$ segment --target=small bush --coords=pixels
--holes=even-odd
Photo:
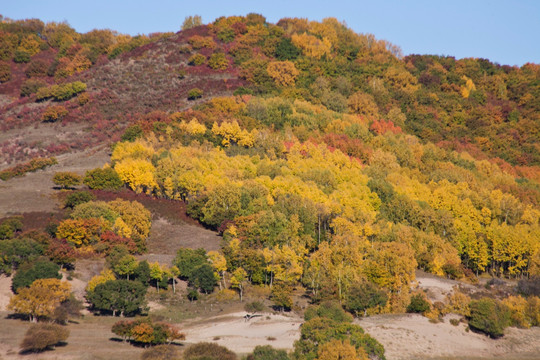
[[[204,48],[214,49],[216,47],[216,43],[214,41],[212,37],[208,36],[204,37],[205,36],[194,35],[188,39],[188,43],[195,49],[199,49]]]
[[[455,318],[451,319],[450,320],[450,324],[454,326],[458,326],[460,322],[459,319],[453,319]]]
[[[43,323],[39,324],[34,324],[28,329],[20,346],[22,352],[39,352],[45,350],[65,341],[69,336],[69,330],[57,324],[52,324]]]
[[[229,62],[226,57],[225,54],[221,53],[216,53],[211,55],[208,62],[208,66],[213,69],[216,70],[224,70],[228,68],[229,64]]]
[[[46,61],[37,59],[30,61],[25,71],[25,75],[29,78],[36,77],[42,77],[47,75],[47,71],[49,67],[49,65]]]
[[[0,83],[2,83],[6,82],[10,80],[12,76],[11,67],[9,63],[2,61],[0,61]]]
[[[87,87],[86,84],[79,81],[76,81],[72,83],[67,83],[60,85],[54,85],[47,87],[41,88],[37,91],[36,96],[36,100],[39,101],[45,100],[51,98],[53,98],[58,101],[65,101],[86,90]]]
[[[184,360],[236,360],[237,358],[236,354],[225,347],[212,343],[203,342],[192,345],[185,350],[184,355]]]
[[[0,171],[0,179],[5,181],[10,179],[14,177],[24,176],[28,172],[32,172],[57,164],[56,158],[53,157],[49,158],[36,158],[29,161],[25,163],[17,165],[13,167]]]
[[[261,312],[265,309],[264,304],[258,301],[248,302],[244,307],[245,311],[248,312],[252,313]]]
[[[53,181],[55,185],[62,187],[60,188],[68,189],[80,184],[82,179],[81,178],[78,174],[71,172],[56,172],[53,177]]]
[[[203,95],[203,90],[196,88],[192,88],[194,89],[189,90],[188,95],[188,100],[193,100],[201,98]]]
[[[252,353],[248,355],[247,360],[289,360],[289,356],[285,350],[280,350],[276,349],[269,345],[261,346],[260,345],[255,347]],[[267,340],[271,340],[271,337],[268,337]]]
[[[69,193],[64,202],[64,207],[73,209],[76,206],[80,204],[94,200],[95,196],[89,192],[87,191],[76,191],[78,192]]]
[[[194,66],[196,66],[204,64],[206,62],[206,58],[204,55],[200,54],[193,54],[188,60],[188,64]]]
[[[469,318],[469,325],[470,327],[483,332],[493,338],[503,337],[505,328],[510,325],[510,313],[507,307],[495,300],[487,298],[475,301],[471,301],[470,306],[471,314]]]
[[[190,289],[187,294],[186,296],[188,300],[193,301],[195,301],[199,299],[199,295],[198,291],[194,289]]]
[[[417,294],[413,296],[412,296],[409,304],[407,307],[407,312],[410,313],[423,313],[430,310],[430,304],[425,298],[423,294]]]
[[[348,323],[352,322],[353,318],[351,315],[345,312],[339,303],[332,301],[327,301],[322,303],[318,306],[311,306],[305,311],[304,316],[304,320],[308,321],[316,317],[328,318],[337,322],[343,322]]]
[[[29,96],[32,94],[36,93],[39,89],[47,86],[47,85],[43,80],[35,79],[27,79],[21,86],[20,95],[24,97],[25,96]]]
[[[142,128],[138,125],[132,125],[127,128],[121,138],[122,141],[128,141],[132,142],[141,137],[142,137],[143,133],[143,132]]]
[[[120,189],[123,185],[122,181],[115,170],[109,167],[104,169],[98,168],[91,170],[87,171],[85,176],[82,182],[86,185],[91,189],[107,190],[111,190],[115,191]]]
[[[13,61],[17,63],[26,63],[30,61],[30,55],[28,52],[21,50],[16,50],[13,59]]]
[[[141,354],[140,360],[177,360],[181,359],[180,353],[175,345],[158,345],[147,349]]]
[[[64,117],[68,114],[68,110],[63,106],[59,105],[53,105],[55,106],[50,106],[46,108],[44,112],[42,114],[42,120],[45,122],[55,122],[62,119]]]

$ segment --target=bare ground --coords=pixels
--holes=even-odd
[[[0,218],[11,215],[32,212],[55,212],[59,210],[56,201],[53,196],[59,190],[54,190],[54,184],[52,178],[55,172],[62,171],[69,171],[74,172],[80,175],[84,175],[87,170],[102,166],[109,161],[109,156],[106,148],[95,148],[84,151],[71,153],[57,156],[58,164],[45,169],[32,173],[27,173],[25,176],[13,178],[7,181],[0,181]]]
[[[540,328],[523,329],[511,328],[506,329],[504,338],[494,340],[485,335],[466,331],[466,323],[461,323],[456,326],[451,325],[448,320],[452,315],[447,316],[444,322],[435,324],[425,317],[415,314],[407,314],[403,315],[381,315],[364,318],[356,322],[367,332],[385,346],[387,359],[397,359],[401,360],[410,359],[470,359],[474,358],[497,359],[538,359],[540,355]]]
[[[203,248],[208,251],[213,250],[217,250],[221,247],[219,245],[221,238],[217,233],[197,225],[187,223],[173,224],[166,219],[160,217],[152,221],[152,227],[149,237],[147,241],[148,253],[142,256],[141,259],[145,259],[151,262],[157,261],[163,264],[170,264],[174,258],[179,247],[195,248]]]

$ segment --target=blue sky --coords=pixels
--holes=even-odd
[[[319,21],[326,17],[334,17],[344,22],[357,33],[372,33],[379,39],[384,39],[401,47],[404,53],[451,55],[457,58],[470,57],[482,57],[501,64],[520,65],[529,62],[540,63],[540,0],[373,0],[369,1],[357,0],[310,1],[304,0],[274,0],[270,1],[254,0],[229,1],[217,0],[165,0],[161,1],[139,0],[122,1],[108,0],[79,1],[75,0],[0,0],[0,14],[14,19],[39,18],[45,21],[66,21],[79,32],[107,28],[134,35],[154,32],[177,31],[186,16],[200,14],[206,24],[219,16],[242,15],[252,12],[260,13],[273,23],[284,17],[301,17]]]

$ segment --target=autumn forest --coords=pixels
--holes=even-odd
[[[55,187],[50,202],[60,202],[59,210],[45,221],[33,221],[29,211],[0,212],[0,271],[11,285],[8,312],[33,323],[20,346],[23,352],[41,352],[69,340],[65,325],[83,311],[114,319],[111,331],[140,350],[141,359],[359,359],[392,359],[379,340],[362,329],[363,318],[409,313],[420,314],[435,323],[454,313],[471,329],[494,339],[503,338],[507,327],[526,329],[540,326],[540,64],[529,63],[520,67],[495,64],[486,59],[428,55],[403,55],[399,47],[369,34],[358,34],[333,17],[320,22],[285,17],[274,25],[258,14],[222,17],[204,26],[198,16],[187,17],[180,32],[131,36],[104,29],[79,34],[66,23],[3,19],[0,23],[0,129],[0,187],[48,170]],[[293,346],[285,350],[267,345],[235,353],[213,342],[201,342],[180,350],[165,344],[180,343],[191,336],[181,323],[157,316],[148,304],[166,299],[186,298],[190,307],[212,302],[240,305],[249,313],[299,314],[304,320]],[[168,215],[218,235],[215,244],[184,245],[172,236],[164,239],[172,251],[155,261],[153,235],[159,206],[168,208]],[[62,167],[64,156],[99,148],[107,151],[108,161],[98,167],[72,171]],[[437,300],[418,286],[418,273],[462,285]],[[78,296],[70,279],[85,263],[98,265],[99,270],[88,275]],[[40,344],[33,332],[49,334],[50,342]],[[32,131],[55,135],[31,138]]]

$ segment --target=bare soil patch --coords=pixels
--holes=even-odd
[[[506,329],[504,338],[494,340],[482,334],[466,331],[466,323],[461,323],[457,326],[450,325],[448,316],[444,322],[435,324],[425,317],[415,314],[405,314],[403,315],[381,315],[364,318],[356,321],[367,332],[384,345],[387,359],[471,359],[475,358],[520,359],[537,359],[540,352],[540,328],[523,329],[511,328]]]
[[[7,216],[31,212],[56,212],[60,210],[53,195],[58,191],[53,189],[54,185],[52,178],[55,172],[62,171],[69,171],[84,175],[87,170],[102,166],[109,161],[109,155],[107,149],[103,148],[94,148],[89,150],[60,155],[57,158],[58,164],[45,169],[32,173],[27,173],[25,176],[13,178],[7,181],[0,181],[0,218]]]
[[[304,320],[291,312],[291,316],[271,314],[262,314],[263,316],[254,318],[248,321],[244,319],[245,312],[238,312],[205,319],[206,323],[188,324],[184,325],[183,330],[186,334],[186,343],[209,342],[213,342],[226,347],[238,353],[250,353],[257,345],[270,345],[279,349],[292,349],[295,340],[299,339],[300,335],[299,327]]]

